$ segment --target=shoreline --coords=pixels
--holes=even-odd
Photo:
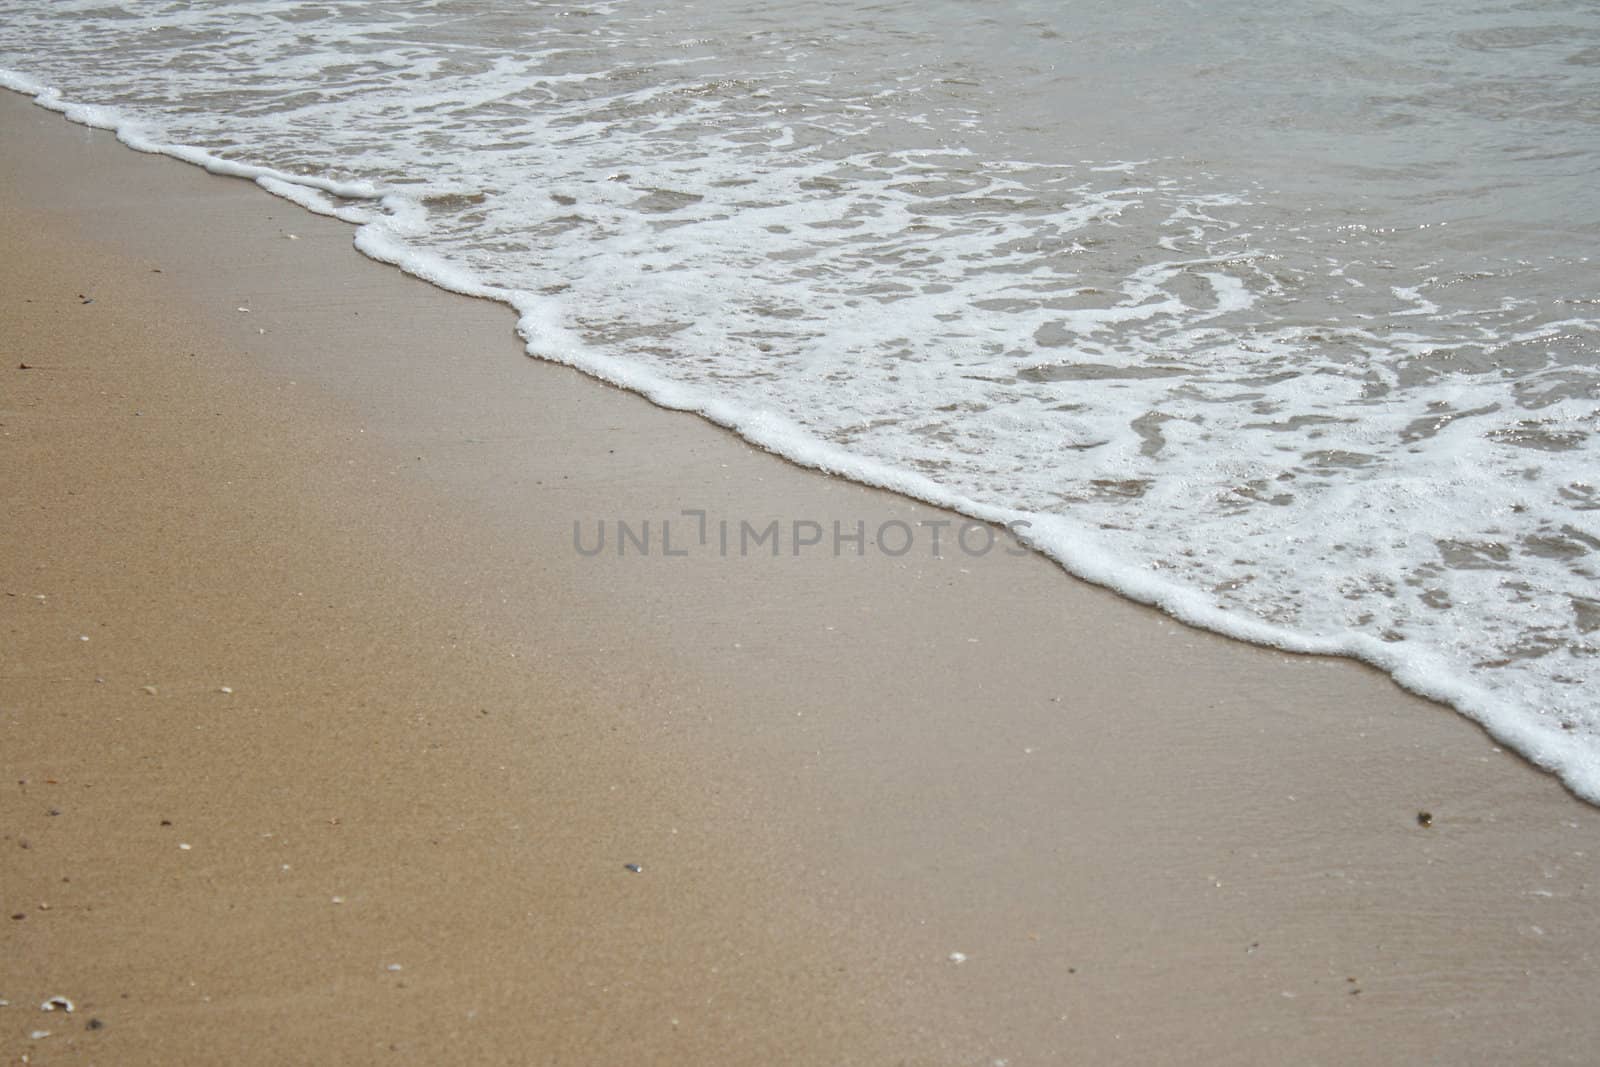
[[[1260,647],[1295,654],[1347,658],[1376,669],[1408,693],[1451,708],[1536,767],[1557,777],[1572,794],[1600,808],[1600,786],[1591,780],[1594,757],[1577,737],[1541,728],[1527,708],[1509,711],[1491,690],[1435,661],[1435,655],[1414,656],[1371,634],[1349,632],[1337,637],[1316,636],[1219,607],[1199,591],[1114,559],[1089,529],[1057,528],[1056,517],[985,503],[944,487],[914,472],[849,452],[788,424],[771,425],[765,412],[730,407],[714,398],[689,398],[679,384],[605,357],[569,352],[562,358],[534,339],[536,313],[517,321],[516,331],[530,357],[573,367],[595,380],[643,397],[664,410],[692,414],[794,465],[906,498],[977,527],[1004,527],[1013,539],[1054,562],[1070,577],[1099,586],[1131,602],[1153,608],[1184,625]],[[135,151],[178,160],[220,176],[247,180],[309,213],[338,218],[357,228],[354,245],[366,258],[451,293],[500,304],[523,316],[515,295],[417,253],[396,248],[387,235],[363,228],[330,202],[328,196],[368,200],[377,194],[371,184],[287,173],[254,164],[241,164],[194,147],[154,142],[107,121],[101,109],[46,96],[54,92],[25,74],[0,79],[0,87],[68,120],[107,133]],[[937,556],[937,533],[930,545]]]
[[[1600,816],[1463,719],[1351,661],[1297,658],[1192,630],[1030,557],[584,557],[571,549],[572,522],[680,514],[916,525],[954,515],[788,464],[706,423],[521,354],[511,311],[443,292],[355,254],[347,226],[169,159],[148,157],[4,93],[6,234],[4,459],[15,526],[1,600],[15,644],[0,694],[12,781],[3,896],[28,902],[7,928],[0,1039],[9,1055],[157,1062],[184,1055],[363,1057],[382,1045],[433,1058],[948,1063],[1202,1058],[1581,1062],[1600,1030],[1586,1008],[1600,934],[1582,855],[1600,847]],[[34,1006],[58,992],[79,1002],[68,1029]]]

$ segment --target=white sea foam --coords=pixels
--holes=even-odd
[[[0,0],[10,39],[0,45],[1,83],[144,151],[161,151],[357,224],[357,248],[448,289],[512,304],[530,351],[711,419],[788,458],[998,522],[1025,522],[1029,541],[1076,573],[1207,628],[1293,651],[1354,655],[1470,715],[1588,799],[1600,801],[1600,592],[1596,588],[1600,323],[1586,260],[1531,208],[1516,228],[1478,204],[1488,194],[1423,139],[1398,163],[1353,130],[1342,143],[1363,203],[1345,199],[1286,168],[1261,181],[1274,141],[1240,142],[1231,177],[1133,142],[1141,122],[1107,127],[1100,152],[1061,150],[1034,120],[1075,88],[1028,50],[1007,69],[968,60],[984,34],[1020,49],[966,6],[886,6],[867,16],[822,0],[775,18],[733,5],[681,11],[608,3],[580,7],[361,3],[29,4]],[[1391,111],[1444,106],[1491,143],[1501,112],[1461,94],[1420,102],[1402,83],[1352,89]],[[1558,80],[1529,102],[1569,152],[1596,149]],[[1564,170],[1530,171],[1484,156],[1497,181],[1561,194]],[[1431,59],[1473,89],[1472,54]],[[1182,142],[1181,113],[1161,138]],[[1089,69],[1097,52],[1068,53]]]

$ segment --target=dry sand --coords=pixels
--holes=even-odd
[[[521,354],[507,309],[446,294],[357,256],[348,230],[235,181],[145,155],[0,93],[0,797],[0,1056],[33,1063],[335,1062],[808,1064],[1590,1062],[1599,1043],[1600,911],[1590,873],[1600,849],[1600,816],[1455,715],[1350,662],[1283,656],[1188,629],[1070,578],[1038,556],[929,557],[925,526],[913,553],[721,555],[696,544],[686,557],[576,553],[572,523],[679,519],[687,508],[737,521],[939,522],[953,515],[787,465],[708,425]],[[58,993],[75,1002],[72,1015],[39,1009]]]

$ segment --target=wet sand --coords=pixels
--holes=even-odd
[[[1600,974],[1600,914],[1591,880],[1600,816],[1457,716],[1350,662],[1279,655],[1192,630],[1068,577],[1047,560],[995,551],[930,553],[931,525],[956,516],[788,465],[705,423],[524,355],[508,309],[446,294],[357,255],[347,226],[171,160],[145,155],[0,93],[0,486],[6,514],[0,561],[0,850],[0,1055],[34,1063],[370,1061],[531,1063],[1588,1062],[1600,1034],[1589,994]],[[738,527],[775,521],[783,550],[738,552]],[[654,530],[650,550],[616,553],[617,520]],[[898,520],[917,540],[899,557],[873,533]],[[792,554],[794,522],[816,522],[824,544]],[[869,536],[832,552],[832,523]],[[73,1000],[73,1014],[39,1010],[55,994]]]

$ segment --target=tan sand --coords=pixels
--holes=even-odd
[[[1600,976],[1600,911],[1589,871],[1600,850],[1600,816],[1455,715],[1350,662],[1283,656],[1184,628],[1025,556],[929,557],[926,526],[909,555],[720,555],[699,545],[685,557],[575,553],[573,521],[679,519],[686,508],[737,521],[934,522],[954,516],[788,465],[707,424],[522,355],[507,309],[446,294],[357,256],[348,227],[173,161],[145,156],[0,94],[0,627],[0,850],[0,1055],[33,1063],[332,1062],[808,1064],[1590,1062],[1600,1034],[1591,992]],[[75,1001],[71,1016],[38,1007],[57,993]]]

